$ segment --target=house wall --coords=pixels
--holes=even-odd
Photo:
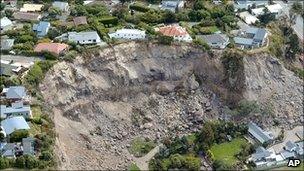
[[[184,36],[176,36],[172,37],[175,38],[173,39],[179,41],[192,42],[192,39],[190,35],[186,35]]]
[[[2,119],[5,119],[12,116],[23,116],[25,118],[31,118],[32,116],[32,112],[30,111],[26,111],[28,112],[16,112],[6,113],[0,117],[2,117]]]
[[[112,38],[123,39],[128,39],[132,40],[139,39],[145,39],[145,34],[137,34],[123,33],[124,34],[118,33],[112,33],[114,34],[110,34],[111,39]]]

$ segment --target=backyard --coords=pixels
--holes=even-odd
[[[245,139],[241,138],[236,138],[229,142],[222,143],[220,144],[216,144],[211,147],[211,151],[213,155],[215,160],[219,160],[223,162],[225,164],[231,166],[237,163],[238,161],[238,159],[234,156],[237,154],[241,151],[241,146],[247,144],[247,142]]]

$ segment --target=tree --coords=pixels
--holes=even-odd
[[[53,160],[53,156],[51,152],[47,150],[43,151],[42,150],[40,157],[39,155],[39,159],[47,161]]]
[[[214,143],[215,138],[214,131],[210,122],[207,122],[203,127],[200,133],[198,138],[201,143],[201,148],[205,150],[207,150],[210,146],[211,145]]]
[[[59,8],[55,7],[50,7],[48,10],[49,16],[51,17],[55,17],[62,14],[61,10]]]
[[[301,3],[298,1],[297,1],[293,3],[291,9],[290,8],[291,11],[290,12],[301,15],[303,12],[303,8],[302,3]]]
[[[31,69],[30,69],[28,73],[25,77],[25,79],[30,85],[37,86],[42,79],[43,77],[43,73],[40,67],[41,66],[39,66],[36,64],[35,63]]]
[[[129,2],[131,1],[129,0],[119,0],[122,5],[124,5],[124,3]]]
[[[164,15],[164,22],[167,23],[171,23],[176,22],[176,16],[174,12],[173,14],[173,12],[169,10],[165,10]]]

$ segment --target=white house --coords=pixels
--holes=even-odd
[[[8,118],[2,121],[1,120],[1,124],[2,128],[6,135],[9,135],[18,130],[29,130],[30,128],[28,124],[25,119],[21,116],[17,116],[17,117]]]
[[[55,1],[54,1],[52,5],[54,7],[59,9],[64,12],[68,12],[69,10],[69,6],[67,2]]]
[[[30,106],[24,106],[22,101],[18,101],[20,102],[14,102],[11,107],[7,107],[6,105],[1,105],[0,118],[3,119],[8,118],[6,117],[17,116],[23,116],[25,118],[31,118],[32,116],[32,114]]]
[[[245,23],[250,24],[254,24],[256,22],[260,20],[256,17],[252,15],[247,11],[243,11],[245,12],[241,12],[240,11],[239,16]]]
[[[255,16],[256,16],[256,17],[261,15],[264,14],[265,7],[261,7],[259,8],[251,9],[251,13]]]
[[[169,36],[175,38],[173,39],[179,41],[192,42],[192,38],[191,37],[188,33],[186,29],[178,25],[174,24],[175,25],[168,25],[163,27],[157,28],[155,30],[160,32],[162,34],[166,36]]]
[[[110,33],[109,36],[111,38],[122,39],[126,39],[135,40],[144,39],[146,38],[146,34],[145,31],[140,30],[136,29],[120,29],[113,33]]]
[[[13,24],[11,20],[6,17],[2,17],[4,18],[1,18],[0,24],[1,28],[1,32],[2,32],[12,29]]]
[[[268,9],[270,13],[277,15],[275,16],[277,17],[282,13],[282,9],[283,9],[281,5],[279,4],[274,4],[272,5],[267,5],[266,8]]]
[[[61,36],[55,38],[62,41],[66,40],[80,44],[84,45],[87,44],[96,44],[101,42],[101,40],[99,36],[96,31],[90,31],[86,32],[69,32],[61,35]]]

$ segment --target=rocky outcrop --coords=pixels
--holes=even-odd
[[[196,131],[201,128],[203,122],[210,119],[229,118],[224,112],[225,102],[222,97],[230,94],[229,89],[225,87],[225,74],[219,54],[212,57],[200,49],[189,46],[166,46],[147,43],[137,43],[131,42],[118,45],[92,53],[77,57],[73,63],[61,62],[55,65],[45,78],[44,82],[40,86],[44,98],[53,108],[55,125],[58,136],[56,146],[61,169],[124,169],[135,159],[128,151],[131,140],[138,136],[158,141],[164,137],[181,135]],[[278,117],[285,117],[280,111],[290,111],[291,114],[299,116],[299,112],[291,112],[302,107],[298,102],[302,95],[301,83],[300,79],[294,76],[282,66],[271,62],[274,59],[265,55],[262,59],[257,56],[244,57],[245,90],[243,96],[251,100],[267,102],[267,97],[273,101]],[[277,96],[270,96],[273,91],[278,92]],[[284,104],[287,98],[288,103]]]

